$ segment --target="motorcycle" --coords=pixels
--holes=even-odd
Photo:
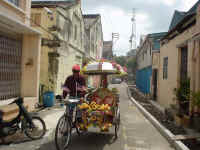
[[[8,105],[16,103],[15,104],[19,107],[19,113],[15,118],[10,121],[4,121],[3,118],[3,113],[4,112],[0,111],[0,140],[1,138],[3,142],[4,140],[5,137],[15,134],[19,129],[23,133],[28,137],[33,140],[39,139],[43,137],[45,135],[46,131],[46,126],[44,121],[38,116],[32,116],[26,109],[23,104],[23,98],[18,98]]]

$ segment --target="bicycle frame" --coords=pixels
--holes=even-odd
[[[79,102],[78,101],[75,103],[67,103],[66,106],[65,113],[64,114],[67,119],[68,117],[68,120],[72,128],[73,128],[77,120],[77,106]],[[73,109],[69,108],[72,107],[69,105],[75,105]],[[74,110],[75,112],[75,117],[73,114]]]

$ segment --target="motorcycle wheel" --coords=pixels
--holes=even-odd
[[[25,127],[24,131],[26,136],[33,140],[39,139],[43,137],[45,135],[46,131],[46,127],[45,123],[41,118],[37,116],[33,116],[32,118],[32,122],[30,125],[30,123],[26,121],[24,127],[25,125]]]

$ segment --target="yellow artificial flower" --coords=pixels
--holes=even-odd
[[[97,105],[92,105],[92,110],[97,110],[98,106],[97,108]]]
[[[96,105],[96,102],[92,101],[94,102],[91,102],[90,106],[91,104],[91,106]]]
[[[105,105],[103,103],[98,109],[98,110],[103,111],[105,109]]]
[[[96,116],[92,116],[91,119],[92,120],[94,121],[97,120]]]
[[[112,127],[112,124],[110,123],[107,125],[110,127]]]

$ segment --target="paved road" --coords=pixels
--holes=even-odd
[[[74,135],[69,150],[162,150],[174,150],[168,143],[152,125],[139,111],[129,100],[127,95],[125,83],[120,85],[111,85],[118,87],[120,91],[120,97],[121,105],[120,103],[121,115],[121,120],[120,137],[116,140],[114,140],[112,133],[109,135],[95,134],[97,133],[90,133],[83,136],[79,137],[75,134]],[[3,147],[0,147],[0,150],[55,150],[54,137],[54,132],[53,132],[43,139],[44,140],[30,142]],[[55,118],[55,115],[52,117]]]

